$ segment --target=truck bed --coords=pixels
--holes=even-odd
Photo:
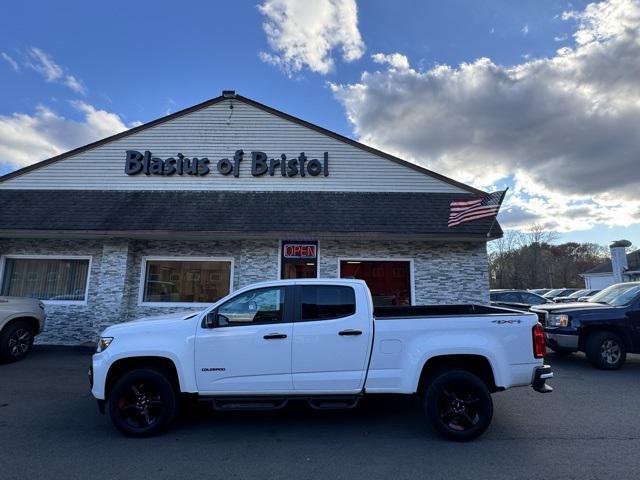
[[[462,305],[402,306],[374,308],[374,341],[366,384],[366,391],[370,393],[415,392],[415,383],[408,382],[407,378],[418,379],[422,367],[429,358],[451,355],[473,355],[486,358],[492,367],[496,387],[504,388],[531,384],[534,369],[542,363],[534,357],[532,330],[538,318],[531,313],[490,306],[470,304]]]
[[[508,309],[497,307],[475,304],[460,304],[456,305],[429,305],[407,306],[392,306],[378,307],[374,308],[374,316],[376,320],[388,320],[419,317],[438,317],[455,316],[478,315],[487,315],[504,314],[513,315],[514,311]]]

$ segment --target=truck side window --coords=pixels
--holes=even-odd
[[[355,294],[353,288],[344,286],[317,285],[309,285],[307,286],[301,286],[301,321],[313,321],[335,319],[345,317],[354,314],[356,310],[355,299]]]
[[[218,327],[274,323],[279,323],[283,321],[284,317],[284,308],[285,288],[276,287],[274,288],[263,288],[249,291],[239,295],[226,302],[218,308]]]

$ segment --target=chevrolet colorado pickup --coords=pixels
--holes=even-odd
[[[588,302],[563,303],[547,305],[539,305],[531,308],[531,312],[536,313],[544,326],[547,342],[550,348],[560,354],[582,351],[593,366],[607,370],[619,369],[624,365],[627,353],[640,353],[640,282],[628,282],[612,285],[593,296]]]
[[[149,436],[167,428],[176,414],[179,394],[209,401],[219,410],[279,409],[292,400],[305,401],[314,409],[353,408],[363,396],[378,394],[420,394],[426,413],[437,430],[447,438],[464,442],[479,436],[488,428],[493,412],[491,393],[518,386],[531,386],[538,392],[552,391],[545,381],[553,376],[550,367],[542,364],[545,348],[543,329],[534,314],[480,305],[419,306],[374,308],[370,292],[362,280],[311,280],[266,281],[234,292],[201,312],[142,319],[110,326],[103,332],[89,372],[92,392],[102,413],[107,408],[114,426],[129,436]]]

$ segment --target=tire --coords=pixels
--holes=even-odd
[[[14,321],[7,325],[0,334],[0,361],[6,363],[15,362],[23,359],[28,355],[32,348],[34,340],[34,331],[31,325],[26,321]]]
[[[587,358],[591,364],[597,368],[607,370],[616,370],[622,368],[626,360],[626,347],[624,342],[621,337],[612,332],[605,331],[593,332],[588,336],[585,347],[585,351]]]
[[[125,435],[133,437],[144,437],[156,435],[166,430],[176,416],[178,403],[175,390],[166,375],[159,371],[151,369],[136,369],[125,374],[116,382],[109,396],[109,412],[111,420],[114,426]]]
[[[465,370],[446,370],[437,374],[427,389],[424,398],[424,406],[427,416],[439,434],[448,439],[461,442],[473,440],[481,435],[490,425],[493,413],[493,406],[490,393],[486,385],[479,377]]]

